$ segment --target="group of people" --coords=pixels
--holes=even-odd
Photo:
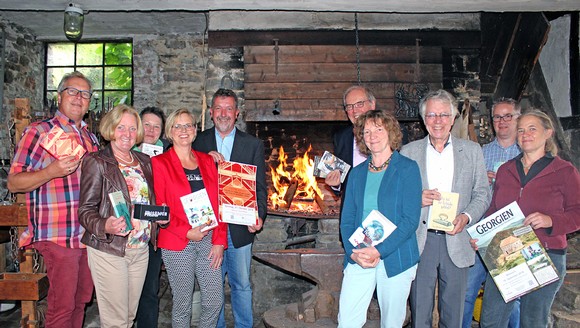
[[[139,113],[132,106],[117,105],[100,120],[99,133],[108,144],[101,147],[96,136],[88,130],[83,118],[87,112],[92,94],[91,82],[81,73],[74,72],[64,76],[58,87],[58,110],[53,118],[31,124],[25,131],[17,146],[8,179],[8,187],[11,192],[26,193],[29,219],[28,230],[20,237],[20,247],[33,247],[43,256],[50,285],[45,327],[82,327],[86,304],[92,301],[94,285],[98,304],[101,327],[157,327],[159,304],[158,295],[160,270],[164,262],[173,296],[172,327],[190,327],[194,284],[197,279],[201,293],[201,315],[198,327],[225,327],[224,310],[224,283],[226,275],[231,289],[232,310],[236,327],[253,327],[250,273],[251,251],[255,233],[261,230],[266,214],[266,191],[264,149],[260,140],[236,129],[235,123],[239,113],[237,96],[232,90],[220,89],[213,96],[210,111],[215,126],[197,135],[196,117],[185,107],[171,112],[166,119],[163,110],[149,106]],[[203,226],[192,228],[179,198],[202,189],[207,191],[214,212],[219,218],[217,162],[224,160],[251,164],[257,167],[257,198],[259,219],[255,225],[243,226],[219,222],[216,228],[202,232]],[[165,205],[169,207],[169,220],[152,221],[117,216],[114,205],[109,196],[114,193],[120,193],[126,204]],[[51,155],[40,145],[48,133],[55,126],[61,129],[87,152],[83,157]],[[145,146],[155,151],[145,153]]]
[[[139,113],[128,105],[117,105],[101,119],[99,133],[108,143],[103,148],[83,120],[92,95],[91,82],[78,71],[65,75],[58,87],[58,110],[53,118],[29,125],[16,148],[8,179],[8,190],[26,194],[30,226],[20,238],[20,247],[33,247],[43,256],[50,284],[45,326],[49,327],[82,327],[85,307],[96,290],[102,327],[157,327],[159,275],[164,262],[173,295],[172,327],[190,327],[194,284],[197,279],[201,293],[200,327],[224,327],[224,283],[226,276],[231,290],[231,301],[235,327],[253,327],[250,267],[254,234],[261,229],[266,215],[267,196],[263,142],[234,127],[239,113],[237,95],[231,90],[219,89],[212,98],[210,114],[215,126],[198,134],[196,117],[185,107],[169,113],[167,120],[163,111],[151,106]],[[438,290],[439,327],[470,327],[474,299],[485,280],[481,327],[547,327],[550,307],[566,273],[566,234],[577,230],[580,223],[580,175],[573,165],[557,156],[553,123],[545,113],[534,109],[523,113],[515,100],[499,99],[491,110],[496,139],[482,149],[477,143],[452,136],[450,132],[458,113],[456,99],[443,89],[431,92],[420,101],[420,114],[429,135],[403,146],[399,122],[390,114],[376,109],[376,98],[365,87],[353,86],[343,94],[344,109],[352,124],[334,135],[335,155],[354,167],[342,186],[339,171],[331,172],[324,181],[343,197],[340,230],[345,251],[344,274],[339,303],[338,327],[362,327],[366,321],[367,309],[374,295],[381,309],[381,327],[402,327],[409,297],[413,327],[431,327],[436,285]],[[515,200],[526,216],[524,223],[532,227],[560,273],[558,281],[506,304],[476,253],[466,228]],[[217,162],[225,160],[257,165],[258,224],[247,226],[222,223],[209,232],[190,225],[179,198],[205,188],[214,211],[219,218]],[[396,225],[394,232],[380,244],[358,249],[347,241],[369,213],[376,209]],[[127,204],[167,205],[170,209],[169,220],[151,221],[117,217],[108,194],[119,191]],[[451,232],[427,229],[427,220],[433,201],[441,198],[441,192],[459,193],[458,212]],[[82,158],[72,156],[54,157],[39,145],[54,125],[62,129],[88,153]],[[154,145],[160,154],[152,157],[144,152],[144,145]]]
[[[380,307],[382,327],[400,327],[404,324],[408,297],[410,301],[412,327],[432,327],[436,285],[440,327],[471,327],[474,300],[484,281],[485,287],[480,327],[547,327],[552,303],[566,275],[566,234],[577,231],[580,225],[580,175],[573,165],[557,156],[553,122],[544,112],[532,109],[522,114],[519,104],[511,99],[499,99],[493,106],[491,116],[497,139],[481,148],[477,143],[451,136],[451,129],[458,114],[456,98],[444,90],[431,91],[419,103],[419,112],[428,133],[426,138],[401,146],[401,129],[393,116],[376,109],[376,99],[369,90],[361,86],[353,86],[346,91],[343,98],[346,113],[353,125],[334,134],[335,154],[354,166],[345,183],[347,187],[341,186],[338,170],[329,174],[325,180],[334,190],[343,194],[340,228],[345,251],[344,274],[339,304],[338,327],[362,327],[366,321],[368,307],[374,294]],[[558,270],[559,280],[506,304],[495,284],[476,254],[475,240],[469,238],[467,227],[516,200],[525,215],[524,224],[532,227]],[[393,233],[380,243],[362,248],[355,247],[347,241],[372,210],[378,210],[397,226]],[[453,220],[454,229],[450,232],[427,229],[427,222],[433,201],[441,199],[441,192],[459,193],[457,216]]]

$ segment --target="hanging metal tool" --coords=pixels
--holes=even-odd
[[[360,62],[360,57],[359,36],[358,17],[358,13],[355,13],[355,37],[356,53],[356,57],[357,77],[358,85],[361,85]]]
[[[274,43],[274,47],[275,63],[275,74],[277,77],[278,73],[279,53],[279,44],[278,46],[279,39],[275,38],[273,39]]]

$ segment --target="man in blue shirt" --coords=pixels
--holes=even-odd
[[[256,192],[258,207],[258,224],[250,226],[228,224],[228,247],[224,252],[224,261],[222,265],[222,275],[228,277],[228,282],[231,289],[231,304],[236,328],[253,328],[252,301],[252,292],[250,278],[250,268],[252,253],[252,245],[255,233],[261,229],[267,212],[267,189],[265,175],[265,155],[263,142],[259,139],[237,129],[235,123],[239,113],[237,95],[231,90],[219,88],[213,96],[210,111],[214,127],[199,133],[193,144],[193,149],[208,153],[218,162],[223,160],[249,164],[257,166],[256,183]],[[219,328],[225,328],[224,309],[223,306],[217,326]]]
[[[499,166],[518,155],[521,151],[516,142],[517,132],[517,118],[521,113],[521,107],[515,100],[508,98],[502,98],[493,103],[491,116],[496,137],[493,141],[483,146],[483,151],[490,187],[493,192],[493,184],[495,181],[495,175]],[[478,253],[475,258],[475,264],[469,269],[466,296],[464,308],[463,328],[467,328],[471,327],[472,317],[475,301],[482,284],[486,279],[487,272]],[[510,319],[509,328],[519,328],[519,302],[512,312]]]

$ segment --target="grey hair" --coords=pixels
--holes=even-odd
[[[420,102],[419,106],[421,118],[425,121],[426,103],[430,100],[437,100],[449,104],[452,117],[456,117],[458,115],[457,102],[456,98],[450,93],[442,89],[438,90],[432,91],[427,94]]]
[[[81,72],[75,71],[64,75],[59,84],[57,89],[58,93],[60,93],[64,90],[64,86],[67,81],[73,78],[80,78],[84,80],[89,86],[89,91],[92,95],[93,90],[92,86],[92,82],[83,74]]]

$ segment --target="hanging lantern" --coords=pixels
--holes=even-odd
[[[84,14],[83,10],[76,4],[71,3],[65,8],[64,17],[64,32],[66,37],[71,41],[75,42],[80,40],[82,36],[83,32]]]

